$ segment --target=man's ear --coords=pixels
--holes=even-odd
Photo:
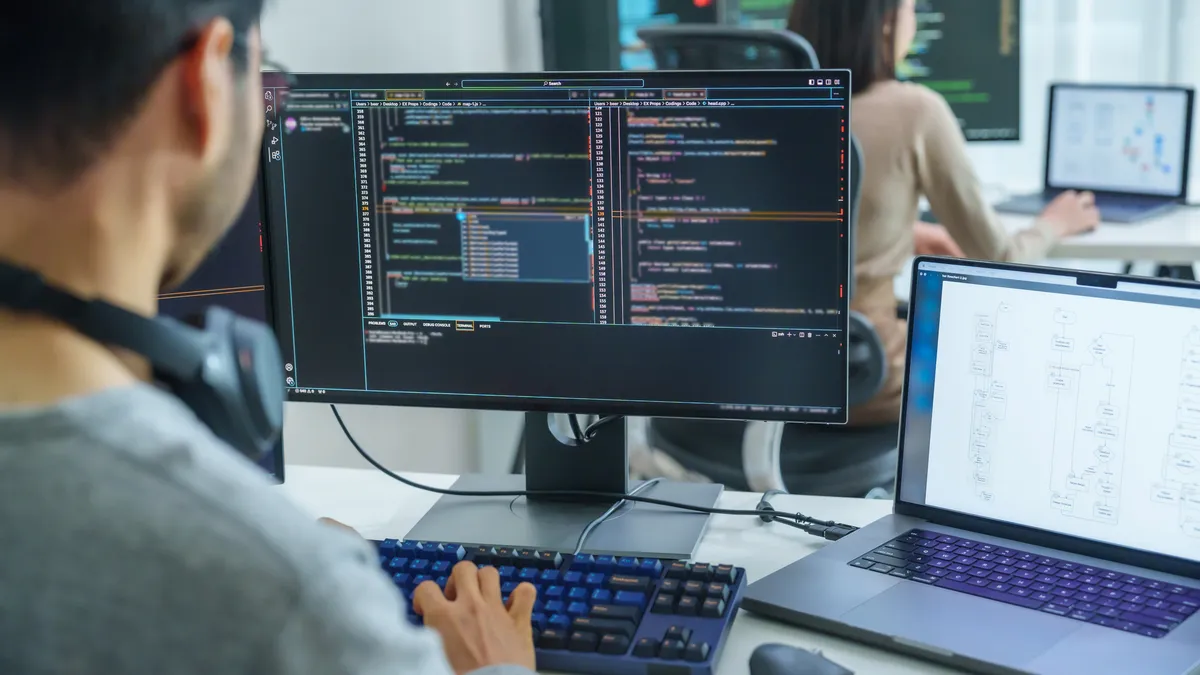
[[[217,17],[201,27],[196,34],[191,48],[181,55],[181,102],[189,136],[189,143],[203,163],[216,163],[224,154],[224,149],[231,140],[231,110],[235,99],[232,54],[236,40],[236,34],[230,21],[223,17]]]

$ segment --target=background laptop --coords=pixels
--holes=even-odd
[[[1186,201],[1189,175],[1194,89],[1177,87],[1057,84],[1050,87],[1044,189],[1040,194],[1018,196],[996,205],[997,211],[1037,215],[1060,193],[1070,189],[1095,191],[1102,219],[1109,222],[1132,222],[1159,215]]]
[[[1200,284],[983,263],[919,258],[914,264],[907,375],[895,512],[750,586],[742,606],[750,611],[982,672],[1172,675],[1200,671]]]

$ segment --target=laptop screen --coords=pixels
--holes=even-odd
[[[1051,114],[1046,175],[1047,188],[1056,189],[1082,189],[1172,197],[1184,196],[1190,124],[1190,94],[1184,89],[1057,85],[1051,89]]]
[[[1182,288],[1149,280],[1107,288],[1078,283],[1076,273],[1030,268],[988,266],[922,260],[917,265],[910,318],[912,326],[899,496],[902,501],[1200,562],[1200,287]]]

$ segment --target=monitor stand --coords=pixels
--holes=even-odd
[[[615,500],[580,497],[477,497],[443,496],[406,536],[410,540],[499,545],[564,552],[573,552],[584,529],[611,508]],[[626,494],[640,484],[630,485],[626,439],[627,422],[623,417],[596,429],[595,438],[580,444],[564,429],[565,415],[526,414],[524,440],[526,475],[481,476],[464,474],[451,489],[466,491],[575,491]],[[591,532],[582,551],[590,554],[683,559],[692,559],[710,516],[661,506],[628,503]],[[702,507],[713,508],[723,489],[719,484],[661,482],[637,495]]]

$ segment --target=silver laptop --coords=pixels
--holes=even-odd
[[[762,615],[981,672],[1028,672],[1055,675],[1176,675],[1200,672],[1200,285],[1183,282],[921,257],[914,264],[908,357],[894,513],[749,586],[742,608]]]
[[[1189,177],[1194,90],[1182,87],[1138,86],[1083,84],[1057,84],[1050,86],[1044,189],[1039,193],[1017,196],[996,205],[997,211],[1038,215],[1050,202],[1065,190],[1089,190],[1095,193],[1103,221],[1128,224],[1161,215],[1186,202]]]

